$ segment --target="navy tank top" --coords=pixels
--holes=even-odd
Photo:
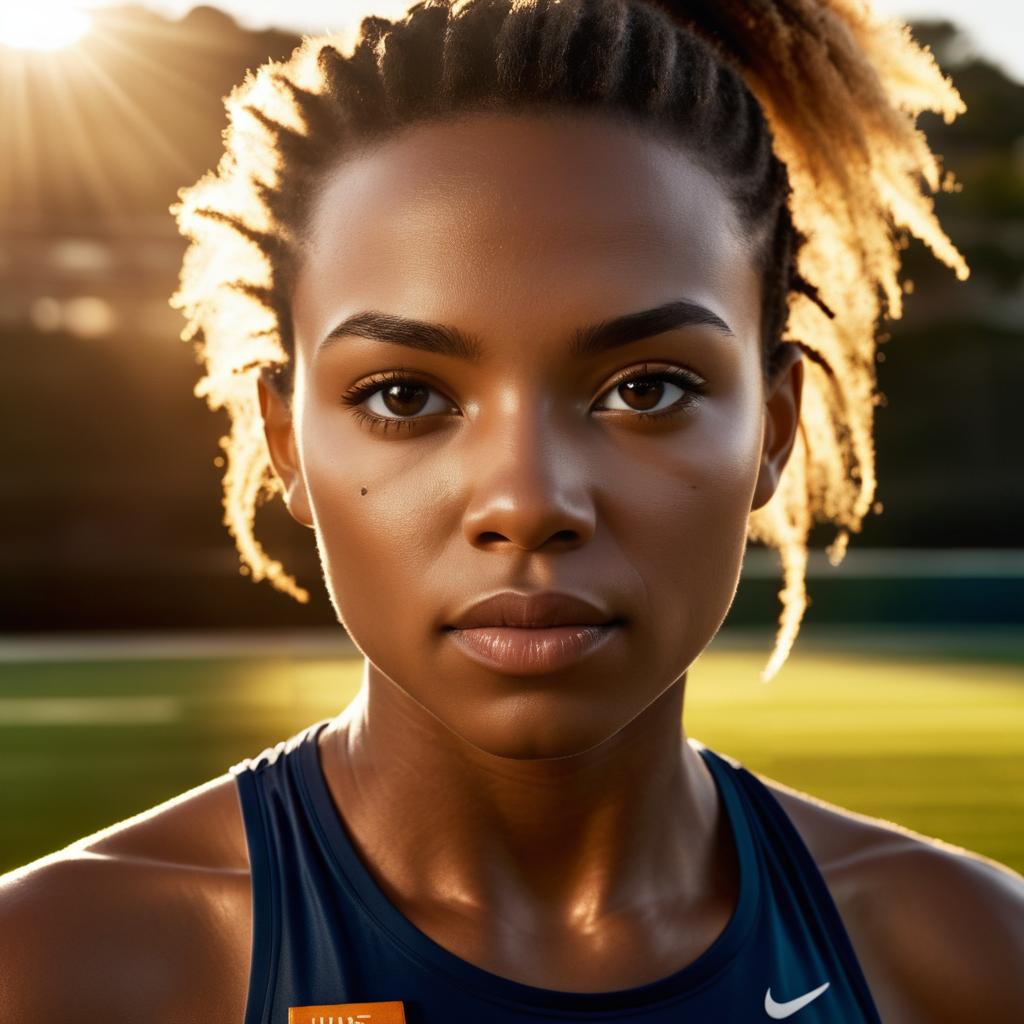
[[[586,1021],[642,1022],[648,1024],[759,1022],[792,1017],[795,1024],[882,1024],[836,907],[814,860],[780,804],[759,779],[731,758],[693,741],[715,780],[737,847],[740,879],[737,906],[722,933],[695,961],[666,977],[634,988],[597,993],[578,993],[534,987],[492,973],[458,957],[423,933],[390,901],[357,854],[331,796],[321,766],[317,738],[328,718],[229,768],[237,783],[251,863],[253,928],[250,975],[244,1024],[275,1024],[322,1019],[311,1013],[288,1012],[291,1007],[349,1007],[350,1013],[321,1014],[323,1022],[363,1024],[404,1019],[362,1004],[400,1004],[406,1024],[499,1024]]]

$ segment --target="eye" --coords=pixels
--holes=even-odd
[[[630,411],[642,416],[657,416],[665,413],[680,412],[694,404],[704,392],[705,386],[703,381],[689,371],[676,367],[668,367],[652,371],[645,366],[638,371],[633,371],[619,379],[605,395],[604,403],[596,408],[612,411]]]
[[[363,404],[368,413],[384,418],[406,418],[446,411],[451,406],[439,393],[424,383],[405,378],[373,389]]]
[[[353,415],[372,428],[386,429],[395,428],[412,428],[416,422],[434,414],[454,411],[451,401],[425,382],[402,371],[388,371],[376,375],[349,388],[342,396],[342,402],[353,407]]]

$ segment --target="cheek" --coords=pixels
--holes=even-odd
[[[300,433],[303,465],[314,520],[317,544],[329,594],[340,621],[357,641],[371,640],[382,623],[394,630],[412,603],[412,585],[434,572],[446,523],[443,515],[446,474],[434,471],[435,460],[423,457],[426,450],[413,439],[383,440],[359,434],[334,411],[322,415],[313,411],[304,419]]]
[[[631,444],[616,473],[609,476],[617,482],[608,502],[617,509],[618,534],[630,560],[646,574],[646,588],[659,605],[650,609],[650,620],[661,626],[685,627],[681,632],[698,644],[706,643],[721,624],[734,597],[745,549],[748,519],[760,465],[763,413],[751,394],[737,391],[735,399],[708,401],[685,428],[654,443],[639,437]]]

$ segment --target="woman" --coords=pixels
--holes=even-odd
[[[184,193],[178,220],[192,239],[178,297],[208,371],[197,391],[232,414],[225,516],[249,571],[302,599],[306,594],[253,539],[256,502],[279,490],[293,518],[314,530],[330,600],[365,659],[364,688],[351,706],[178,798],[7,877],[2,902],[3,1020],[41,1019],[73,1009],[79,1020],[410,1021],[642,1020],[646,1021],[1012,1022],[1024,1011],[1024,889],[1017,875],[985,858],[826,804],[758,776],[686,736],[681,724],[687,669],[716,633],[733,599],[748,535],[778,547],[786,576],[779,636],[766,679],[784,662],[800,621],[807,533],[814,518],[838,523],[837,557],[873,502],[871,427],[874,328],[881,312],[900,313],[896,227],[918,234],[962,277],[967,269],[936,223],[922,186],[939,187],[938,165],[912,124],[921,108],[957,113],[957,94],[900,26],[879,24],[851,1],[656,6],[647,0],[444,0],[414,6],[400,22],[367,17],[355,42],[308,39],[287,64],[266,66],[233,94],[226,155],[215,172]]]

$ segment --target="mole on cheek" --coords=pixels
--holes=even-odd
[[[366,487],[362,487],[360,491],[361,495],[365,496],[368,492]]]

